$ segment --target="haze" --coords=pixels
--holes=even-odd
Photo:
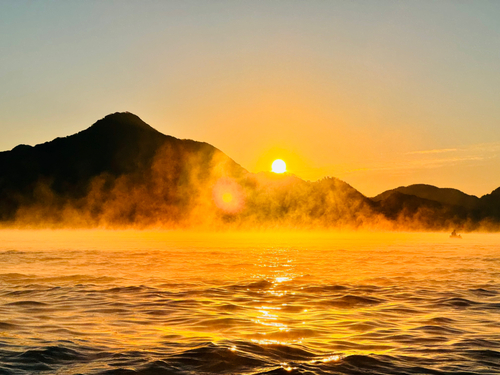
[[[200,2],[194,1],[172,2],[15,2],[0,4],[0,114],[0,150],[8,150],[23,142],[32,145],[82,130],[97,119],[116,111],[132,111],[164,134],[211,143],[251,172],[269,170],[276,157],[286,161],[288,172],[312,181],[328,175],[344,180],[369,197],[396,186],[423,183],[454,188],[480,196],[500,186],[500,167],[500,108],[500,3],[495,1],[467,2],[446,1],[308,2]]]

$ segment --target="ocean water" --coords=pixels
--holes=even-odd
[[[0,234],[0,374],[349,374],[500,374],[500,234],[465,234],[463,239],[451,239],[446,233],[303,233],[217,234],[137,231],[52,231],[2,230]]]

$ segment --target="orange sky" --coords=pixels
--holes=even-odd
[[[70,2],[48,3],[13,2],[0,4],[0,83],[0,150],[8,150],[21,143],[36,144],[82,130],[111,112],[131,111],[161,132],[180,138],[189,138],[213,144],[251,172],[269,170],[275,157],[286,160],[290,172],[310,181],[329,175],[342,179],[369,197],[404,184],[423,183],[456,188],[470,194],[483,195],[500,186],[500,22],[500,2],[343,1],[271,2],[264,1],[172,2],[143,1],[139,2]]]

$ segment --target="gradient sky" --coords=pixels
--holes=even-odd
[[[500,1],[210,1],[0,1],[0,150],[8,150],[21,143],[33,145],[83,130],[107,114],[119,111],[131,111],[164,134],[211,143],[251,172],[269,170],[275,157],[285,159],[291,173],[312,181],[329,175],[342,179],[369,197],[396,186],[423,183],[457,188],[469,194],[483,195],[500,186]]]

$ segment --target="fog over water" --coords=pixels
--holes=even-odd
[[[496,234],[465,234],[463,239],[453,239],[443,233],[380,233],[376,232],[296,233],[206,233],[159,231],[38,230],[1,230],[0,235],[0,374],[317,374],[495,374],[500,372],[500,236]]]

